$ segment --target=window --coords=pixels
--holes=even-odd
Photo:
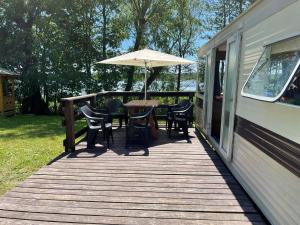
[[[261,100],[272,102],[279,100],[283,101],[281,97],[286,93],[289,95],[291,95],[287,93],[291,87],[291,83],[295,81],[298,76],[298,70],[300,63],[300,38],[294,38],[274,44],[265,47],[262,55],[258,61],[242,90],[242,96],[248,97]],[[300,85],[295,84],[295,88]]]
[[[293,82],[289,86],[283,95],[280,99],[279,101],[283,103],[295,105],[300,106],[300,70],[298,70]]]

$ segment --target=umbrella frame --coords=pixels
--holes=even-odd
[[[144,100],[148,99],[147,98],[147,61],[145,61],[144,74],[145,77],[144,80],[145,78],[144,83],[144,87],[145,85],[144,90]]]

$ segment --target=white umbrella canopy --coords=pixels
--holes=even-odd
[[[148,49],[145,49],[133,52],[132,52],[108,59],[99,62],[97,63],[108,64],[123,65],[136,66],[145,67],[145,62],[147,65],[147,67],[155,67],[166,66],[184,64],[192,64],[195,62],[188,60],[172,55]]]
[[[99,62],[97,63],[106,64],[122,65],[135,66],[144,67],[145,69],[145,100],[146,98],[146,90],[147,72],[147,68],[166,66],[177,65],[183,65],[192,64],[196,62],[189,60],[172,55],[148,49],[145,49],[141,50],[132,52],[119,56],[108,59]]]

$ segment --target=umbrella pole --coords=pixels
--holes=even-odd
[[[147,64],[145,61],[145,69],[144,73],[145,77],[144,84],[145,88],[144,93],[144,100],[148,99],[147,98]]]

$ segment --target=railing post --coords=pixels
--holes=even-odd
[[[73,101],[69,100],[68,100],[64,102],[64,113],[65,121],[66,137],[65,144],[64,142],[65,150],[66,152],[71,151],[75,151],[75,127],[74,112],[74,108]]]
[[[97,102],[97,98],[96,97],[98,96],[94,95],[93,98],[92,96],[90,102],[91,106],[96,108]]]
[[[189,95],[189,100],[192,101],[193,101],[194,93],[195,92],[190,92]]]

